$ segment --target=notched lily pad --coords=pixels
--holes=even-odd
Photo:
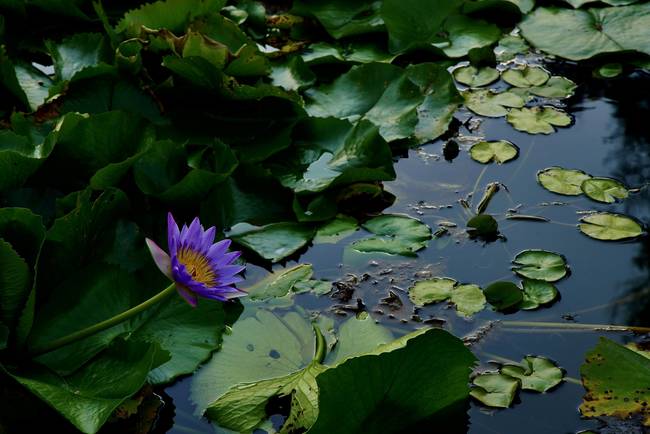
[[[590,198],[596,201],[606,203],[613,203],[618,200],[622,200],[627,198],[629,194],[628,188],[623,184],[615,179],[599,177],[597,177],[585,180],[581,185],[582,192]]]
[[[474,91],[466,91],[462,93],[465,100],[465,104],[469,109],[477,114],[488,117],[500,117],[508,114],[508,108],[519,108],[525,106],[525,101],[523,97],[511,91],[507,91],[498,93],[491,90],[482,89]]]
[[[581,186],[584,181],[590,179],[592,176],[580,170],[566,169],[559,167],[552,167],[543,170],[537,173],[538,182],[546,189],[557,194],[568,195],[580,195],[582,192]]]
[[[548,106],[540,106],[529,108],[514,108],[507,113],[506,119],[515,129],[532,134],[550,134],[556,131],[554,126],[563,127],[570,125],[572,121],[570,116],[561,110]]]
[[[520,276],[530,279],[534,279],[549,282],[554,282],[564,277],[567,273],[567,269],[566,262],[563,256],[559,254],[542,250],[525,250],[518,254],[513,261],[514,264],[513,271]]]
[[[361,252],[380,252],[397,255],[411,256],[415,256],[415,252],[427,246],[428,242],[432,237],[431,230],[427,225],[416,219],[403,215],[382,215],[371,219],[363,224],[363,228],[376,235],[376,236],[363,239],[353,242],[350,247]]]
[[[644,234],[644,230],[638,222],[627,216],[619,214],[609,213],[596,213],[583,217],[580,221],[579,228],[581,232],[595,239],[607,241],[614,241],[632,239]]]
[[[558,76],[552,76],[545,84],[532,87],[528,90],[531,94],[547,98],[555,98],[560,99],[567,98],[573,95],[577,86],[574,82],[566,78]]]
[[[535,86],[541,86],[549,80],[550,74],[543,68],[535,66],[526,66],[523,68],[514,69],[509,69],[503,72],[502,79],[513,86],[523,88],[527,88]]]
[[[561,383],[564,377],[564,372],[548,359],[541,357],[527,356],[522,360],[521,364],[517,365],[506,364],[501,369],[501,373],[521,380],[521,388],[525,390],[531,390],[542,393],[551,389]]]
[[[548,282],[541,280],[526,279],[522,282],[523,294],[523,300],[519,308],[525,310],[534,310],[542,305],[551,303],[558,297],[558,291],[555,286]]]
[[[519,150],[517,146],[510,142],[505,140],[500,140],[496,141],[482,141],[475,144],[470,148],[470,155],[474,160],[484,164],[492,162],[500,164],[507,162],[516,158],[518,154]]]
[[[454,304],[459,315],[467,317],[472,315],[480,311],[485,307],[486,299],[479,285],[469,284],[458,285],[457,281],[453,279],[444,277],[436,277],[431,279],[416,282],[409,290],[409,297],[414,304],[421,306],[428,304],[435,303],[447,300]]]
[[[503,408],[508,408],[512,403],[516,394],[519,384],[518,380],[507,375],[496,373],[483,373],[474,378],[470,395],[485,405],[490,407]]]
[[[495,68],[489,67],[477,67],[471,65],[454,69],[453,74],[454,78],[459,82],[470,87],[475,88],[485,86],[499,79],[499,73]]]

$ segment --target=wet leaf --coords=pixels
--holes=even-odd
[[[627,199],[629,191],[625,185],[614,179],[609,178],[593,177],[582,182],[581,187],[582,192],[590,198],[596,201],[606,203],[613,203],[619,200]]]
[[[527,16],[519,25],[523,36],[534,46],[548,53],[573,60],[587,59],[599,54],[631,50],[650,54],[650,4],[580,10],[574,10],[559,8],[539,8]]]
[[[497,311],[504,311],[513,308],[521,303],[523,299],[523,292],[515,283],[502,281],[493,283],[486,287],[483,292],[486,298],[487,302],[491,304]]]
[[[470,65],[458,68],[453,71],[454,78],[459,82],[473,88],[485,86],[499,79],[499,73],[495,68],[489,67],[482,67],[478,68],[474,66]]]
[[[573,95],[577,85],[572,81],[566,78],[557,76],[552,76],[544,85],[536,86],[529,88],[529,92],[534,95],[549,98],[556,98],[560,99],[567,98]]]
[[[314,238],[314,243],[335,243],[357,231],[359,228],[358,222],[355,218],[343,215],[338,215],[335,219],[325,224],[318,229]]]
[[[515,129],[533,134],[550,134],[556,131],[554,126],[567,126],[571,124],[571,117],[564,112],[553,107],[547,106],[541,107],[525,108],[514,108],[507,113],[506,119]]]
[[[316,76],[304,62],[301,57],[295,56],[285,60],[281,61],[273,65],[270,74],[271,79],[274,85],[279,86],[287,90],[300,90],[308,87],[314,84],[316,80]]]
[[[409,288],[409,297],[413,303],[419,306],[423,306],[427,304],[434,303],[447,300],[451,297],[452,291],[458,283],[456,280],[449,278],[441,277],[437,277],[432,279],[424,280],[416,282],[413,287]]]
[[[282,269],[275,270],[270,274],[254,284],[244,289],[252,299],[257,299],[262,300],[279,297],[283,297],[293,290],[298,283],[309,280],[313,274],[313,269],[311,264],[299,264],[294,266]]]
[[[549,80],[550,75],[547,71],[540,67],[534,66],[526,66],[520,69],[516,69],[512,68],[507,70],[502,73],[502,79],[513,86],[523,88],[527,88],[537,86],[541,86]]]
[[[596,213],[581,218],[579,226],[580,231],[589,236],[598,240],[613,241],[623,240],[638,237],[644,233],[643,228],[634,220],[624,215],[609,213]]]
[[[553,302],[558,297],[558,292],[554,285],[548,282],[541,280],[526,279],[522,282],[523,294],[523,299],[519,309],[528,310],[536,309],[542,305]]]
[[[239,223],[232,227],[231,231],[226,235],[234,241],[254,251],[263,258],[273,262],[277,262],[294,253],[308,243],[312,238],[315,231],[308,226],[295,223],[283,222],[285,223],[275,223],[261,227],[257,227],[246,223]]]
[[[586,354],[586,359],[580,370],[586,393],[580,408],[581,413],[587,417],[611,416],[623,419],[638,415],[642,418],[645,426],[650,426],[650,406],[646,404],[650,401],[650,391],[647,386],[650,382],[650,359],[608,339],[601,337],[597,346]]]
[[[537,177],[538,181],[543,187],[552,192],[565,195],[571,195],[573,196],[582,194],[581,186],[584,181],[589,179],[592,177],[581,170],[566,169],[558,167],[551,167],[538,172]]]
[[[526,101],[519,95],[510,91],[498,93],[491,90],[475,90],[462,92],[465,99],[465,103],[470,110],[480,115],[490,117],[500,117],[508,114],[508,108],[524,107]]]
[[[467,317],[474,315],[484,309],[486,302],[486,298],[481,289],[478,285],[468,284],[456,286],[452,291],[450,301],[454,304],[459,315]]]
[[[525,250],[518,254],[513,261],[514,266],[513,271],[519,275],[531,279],[542,280],[548,282],[554,282],[564,277],[567,273],[567,266],[564,258],[559,254],[542,250]]]
[[[394,339],[392,333],[386,328],[380,324],[366,312],[361,313],[353,316],[341,324],[337,332],[337,342],[333,349],[327,356],[324,363],[330,366],[334,366],[342,362],[351,357],[354,357],[375,351],[379,346],[391,343]]]
[[[519,386],[519,381],[509,376],[496,373],[485,373],[477,376],[473,379],[470,395],[485,405],[498,408],[507,408],[511,405]]]
[[[542,357],[527,356],[522,361],[520,365],[515,365],[507,364],[501,367],[501,373],[521,380],[521,388],[525,390],[531,390],[542,393],[548,391],[562,382],[564,375],[563,371],[559,368],[551,361]]]
[[[402,215],[382,215],[371,219],[362,225],[361,227],[378,236],[363,239],[353,242],[350,247],[361,252],[380,252],[397,255],[414,256],[415,252],[427,246],[429,241],[432,237],[431,230],[427,225],[416,219]]]
[[[482,141],[475,144],[470,148],[470,155],[474,160],[484,164],[492,162],[500,164],[507,162],[517,157],[519,151],[517,146],[510,142],[505,140],[500,140],[498,141]]]

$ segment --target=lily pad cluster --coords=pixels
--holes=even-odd
[[[473,378],[470,395],[483,404],[489,407],[502,408],[510,407],[519,389],[540,393],[544,393],[549,391],[560,384],[564,378],[564,371],[552,361],[543,357],[527,356],[518,364],[503,364],[497,372],[486,372],[480,373]]]
[[[444,301],[448,301],[455,306],[458,315],[468,317],[482,310],[486,303],[486,299],[481,289],[478,285],[470,284],[460,284],[454,279],[443,277],[436,277],[431,279],[423,280],[416,282],[409,290],[409,297],[416,306],[421,306]]]

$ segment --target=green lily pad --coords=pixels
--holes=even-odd
[[[650,426],[650,408],[647,404],[650,400],[650,390],[647,386],[650,382],[650,359],[608,339],[601,337],[597,346],[587,353],[585,363],[581,366],[580,371],[586,392],[580,410],[583,416],[590,417],[612,416],[622,419],[628,419],[634,416],[641,416],[644,426]]]
[[[293,286],[293,291],[297,294],[305,293],[308,292],[317,295],[324,295],[329,293],[332,289],[332,282],[324,280],[318,280],[311,279],[307,280],[299,281]]]
[[[595,72],[596,76],[603,78],[613,78],[618,76],[623,73],[623,68],[622,64],[618,63],[607,63],[597,68]]]
[[[510,68],[502,73],[502,79],[513,86],[523,88],[528,88],[536,86],[541,86],[549,80],[550,74],[544,69],[540,67],[528,65],[519,69]]]
[[[370,0],[364,0],[356,2],[349,2],[345,0],[318,0],[314,1],[302,0],[295,0],[292,5],[292,13],[305,16],[312,16],[316,18],[330,35],[336,39],[371,32],[381,31],[384,25],[382,18],[378,12],[382,3]]]
[[[529,51],[529,46],[523,38],[513,35],[507,35],[500,39],[498,45],[494,48],[494,52],[498,61],[507,61],[513,59],[518,54],[523,54]]]
[[[337,332],[337,341],[333,349],[326,357],[325,364],[329,366],[334,366],[344,361],[349,358],[361,355],[375,351],[379,346],[391,343],[394,339],[392,333],[386,328],[378,323],[366,312],[361,312],[342,323]]]
[[[518,254],[513,261],[514,266],[512,271],[521,276],[530,279],[540,280],[548,282],[554,282],[564,277],[567,273],[566,261],[563,256],[556,253],[540,250],[525,250]]]
[[[606,203],[613,203],[619,200],[627,199],[629,191],[625,185],[615,179],[598,177],[595,177],[590,179],[586,179],[581,185],[582,192],[590,198],[596,201]]]
[[[283,297],[293,290],[298,283],[309,280],[313,274],[313,269],[311,264],[299,264],[292,267],[276,270],[258,282],[244,289],[249,295],[251,299],[263,300],[278,297]]]
[[[555,286],[548,282],[541,280],[526,279],[522,282],[523,294],[523,299],[519,308],[525,310],[531,310],[552,302],[557,298],[558,292]]]
[[[549,53],[572,60],[580,60],[587,59],[599,54],[632,50],[650,55],[650,4],[580,10],[541,7],[528,15],[519,25],[523,36],[535,47]]]
[[[475,144],[470,148],[470,155],[474,160],[484,164],[495,162],[500,164],[507,162],[516,158],[518,154],[519,150],[517,146],[510,142],[505,140],[500,140],[496,141],[482,141]]]
[[[498,93],[490,90],[476,90],[474,91],[466,91],[462,93],[465,100],[465,104],[469,109],[477,114],[488,117],[500,117],[508,114],[508,108],[517,108],[522,107],[526,104],[524,98],[514,92],[508,91]]]
[[[409,297],[414,304],[421,306],[446,300],[451,297],[452,291],[458,282],[454,279],[443,277],[436,277],[436,278],[419,281],[414,284],[409,290]]]
[[[478,285],[470,284],[466,284],[462,285],[459,285],[452,290],[450,301],[454,304],[459,315],[467,317],[474,315],[484,309],[486,302],[486,298],[481,289]]]
[[[480,214],[473,217],[467,222],[468,232],[471,237],[476,236],[489,238],[494,237],[498,235],[498,223],[495,218],[488,214]]]
[[[297,55],[286,60],[273,65],[271,70],[270,77],[274,85],[279,86],[289,91],[296,90],[301,90],[314,84],[316,80],[316,76],[305,63],[302,58]]]
[[[516,394],[519,384],[518,380],[509,376],[496,373],[485,373],[479,375],[473,379],[470,395],[486,406],[500,408],[508,408],[512,403]]]
[[[562,382],[565,373],[551,361],[542,357],[527,356],[522,361],[520,365],[515,365],[507,364],[501,367],[501,373],[521,380],[521,388],[525,390],[531,390],[542,393],[548,391]]]
[[[499,79],[499,73],[495,68],[489,67],[482,67],[478,68],[474,66],[470,65],[454,69],[453,74],[454,78],[459,82],[473,88],[485,86]]]
[[[314,230],[307,226],[295,223],[275,223],[261,227],[257,227],[246,223],[238,223],[228,232],[227,236],[237,243],[242,245],[252,250],[258,254],[263,258],[273,262],[277,262],[292,254],[307,244],[312,238],[314,234]]]
[[[318,229],[314,238],[314,243],[335,243],[357,231],[359,228],[358,222],[355,218],[343,215],[338,215],[335,219],[325,224]]]
[[[414,256],[415,252],[427,246],[429,241],[432,237],[431,229],[427,225],[416,219],[402,215],[383,215],[370,219],[361,226],[376,236],[355,241],[349,246],[353,249],[362,252],[380,252],[397,255]]]
[[[556,98],[560,99],[567,98],[573,95],[577,86],[574,82],[566,78],[558,76],[552,76],[545,84],[529,88],[529,92],[534,95],[549,98]]]
[[[543,170],[537,173],[537,180],[543,187],[552,192],[564,195],[580,195],[582,192],[581,186],[584,181],[590,179],[592,176],[580,170],[566,169],[559,167],[552,167]]]
[[[532,134],[550,134],[556,131],[554,126],[567,126],[571,124],[571,117],[564,112],[553,107],[547,106],[542,107],[522,108],[514,108],[507,113],[506,119],[515,129]]]
[[[502,281],[493,283],[486,287],[483,292],[486,298],[487,302],[491,304],[497,311],[504,311],[513,308],[521,303],[523,299],[523,292],[515,283]]]
[[[624,215],[609,213],[596,213],[581,218],[579,226],[580,231],[592,238],[607,241],[615,241],[629,239],[637,237],[644,233],[643,228],[633,219]]]

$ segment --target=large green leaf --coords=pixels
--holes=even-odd
[[[591,237],[599,240],[614,241],[628,239],[637,237],[643,234],[644,230],[639,223],[631,218],[624,215],[609,213],[596,213],[581,218],[579,226],[580,231]]]
[[[47,47],[54,63],[54,67],[57,80],[62,81],[68,81],[74,78],[87,78],[104,73],[112,71],[112,67],[107,64],[109,60],[109,50],[103,35],[96,33],[78,33],[66,39],[59,43],[48,42]]]
[[[525,107],[521,108],[513,108],[507,114],[506,119],[515,129],[532,134],[550,134],[556,131],[554,126],[563,127],[570,125],[572,121],[571,117],[564,112],[551,106],[538,106],[530,108]]]
[[[14,325],[17,321],[29,294],[31,281],[30,268],[23,258],[14,250],[11,244],[0,238],[0,319],[5,325],[10,326]]]
[[[37,364],[8,368],[9,374],[24,386],[64,416],[82,433],[95,434],[109,418],[115,409],[127,399],[134,394],[145,384],[149,371],[164,362],[169,356],[155,344],[135,341],[116,341],[108,350],[72,375],[61,376]]]
[[[647,403],[650,399],[650,391],[647,386],[650,382],[650,360],[643,355],[605,338],[601,337],[597,346],[586,354],[586,359],[580,370],[586,393],[579,409],[584,416],[590,417],[613,416],[622,419],[627,419],[633,416],[640,416],[643,420],[644,425],[650,426],[650,409]]]
[[[410,256],[414,256],[415,252],[427,246],[429,241],[432,237],[430,228],[419,220],[403,215],[383,215],[371,219],[362,225],[364,229],[369,231],[377,236],[359,240],[352,243],[350,247],[361,252],[381,252],[391,254]]]
[[[430,329],[423,332],[419,331],[398,340],[372,354],[351,358],[335,368],[321,373],[316,379],[319,390],[319,417],[309,431],[310,434],[331,433],[351,434],[360,432],[369,433],[401,432],[421,421],[464,401],[468,395],[468,377],[475,358],[459,339],[442,330]]]
[[[383,21],[379,13],[379,9],[381,5],[381,1],[371,0],[359,0],[355,1],[339,0],[297,0],[293,2],[292,11],[297,14],[316,17],[330,35],[335,38],[338,39],[348,36],[383,30]]]
[[[420,143],[431,140],[441,135],[446,131],[454,112],[461,101],[450,75],[442,65],[431,63],[413,65],[403,69],[393,65],[380,63],[372,63],[353,67],[350,71],[342,75],[331,84],[308,90],[306,94],[309,98],[307,109],[310,115],[318,117],[326,117],[331,116],[354,121],[362,118],[367,119],[379,127],[380,134],[388,141],[411,137]]]
[[[263,258],[273,262],[277,262],[294,253],[310,242],[315,232],[311,227],[296,223],[283,222],[266,225],[262,227],[258,227],[245,223],[240,223],[234,226],[227,235],[232,240],[254,251]]]
[[[34,143],[27,137],[19,135],[12,131],[3,129],[0,133],[0,191],[6,191],[12,188],[19,187],[38,169],[48,156],[52,149],[53,145],[51,141],[40,143]]]
[[[523,35],[533,46],[549,53],[572,60],[580,60],[587,59],[599,54],[626,51],[636,51],[650,55],[650,4],[594,9],[576,10],[557,8],[539,8],[527,16],[519,25]]]
[[[256,283],[244,289],[249,295],[251,299],[256,299],[263,300],[278,297],[282,297],[286,295],[295,288],[297,283],[309,280],[313,274],[313,268],[311,264],[299,264],[294,266],[283,269],[279,269],[274,271]]]

